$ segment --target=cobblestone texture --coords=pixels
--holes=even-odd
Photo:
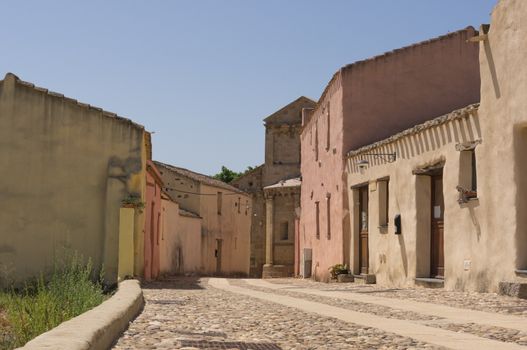
[[[527,346],[527,333],[512,329],[482,325],[472,323],[462,324],[453,323],[445,324],[436,324],[430,323],[429,326],[431,326],[453,331],[468,333],[481,337],[506,342],[515,343],[523,346]]]
[[[504,296],[493,293],[461,292],[457,291],[446,291],[443,289],[433,289],[420,287],[406,288],[384,288],[373,285],[363,285],[351,283],[324,283],[301,279],[288,278],[286,279],[274,279],[266,281],[279,284],[291,284],[301,287],[305,287],[322,290],[345,291],[349,291],[367,293],[368,295],[417,301],[451,306],[453,307],[521,316],[527,317],[527,300]]]
[[[113,349],[301,349],[439,349],[437,347],[376,329],[348,323],[334,319],[322,317],[277,304],[231,293],[209,287],[205,278],[200,280],[185,278],[153,283],[145,286],[144,293],[146,301],[145,309],[118,341]]]
[[[426,321],[438,320],[443,319],[440,317],[436,317],[413,312],[400,310],[380,305],[353,301],[323,296],[319,296],[285,290],[280,290],[272,289],[250,285],[243,281],[232,279],[228,282],[232,285],[240,286],[244,288],[293,297],[343,308],[354,311],[368,313],[383,317],[403,320]]]

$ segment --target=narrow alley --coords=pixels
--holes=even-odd
[[[344,284],[328,284],[296,279],[279,279],[267,281],[251,279],[187,278],[178,277],[151,283],[143,288],[146,301],[145,309],[118,341],[113,349],[350,349],[418,349],[519,349],[527,345],[527,301],[493,294],[470,293],[418,288],[402,289],[389,289],[368,285]]]

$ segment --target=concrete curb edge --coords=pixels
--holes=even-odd
[[[144,305],[144,300],[139,281],[135,280],[125,280],[119,284],[118,290],[112,297],[96,307],[78,316],[63,323],[49,331],[38,336],[17,350],[53,349],[58,350],[91,350],[108,349],[128,326],[130,321],[132,320],[141,312]]]

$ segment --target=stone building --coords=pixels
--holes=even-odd
[[[478,58],[478,46],[466,41],[478,34],[472,27],[345,66],[336,72],[313,109],[304,111],[301,135],[301,169],[302,177],[300,231],[299,237],[300,263],[303,277],[312,276],[318,280],[328,280],[328,267],[338,263],[349,263],[354,257],[351,244],[350,212],[348,201],[347,173],[345,169],[346,152],[382,139],[419,123],[479,101],[480,85]],[[365,266],[361,271],[354,271],[360,277],[371,280],[369,268]]]
[[[250,276],[255,277],[271,277],[290,276],[294,274],[295,254],[295,230],[297,226],[300,202],[300,140],[299,136],[302,118],[302,109],[307,108],[314,108],[315,102],[302,96],[264,119],[265,131],[265,163],[246,174],[233,182],[234,186],[252,194],[251,257]]]
[[[146,201],[146,164],[151,152],[149,135],[143,127],[114,114],[23,81],[9,72],[0,83],[0,211],[0,266],[3,278],[10,282],[21,282],[50,270],[58,257],[67,252],[77,252],[86,258],[90,258],[97,269],[104,265],[106,281],[112,284],[120,277],[132,275],[143,276],[143,254],[145,214],[133,208],[122,208],[124,202],[131,198],[140,203]],[[0,284],[6,281],[0,277]]]
[[[356,274],[366,273],[375,277],[377,283],[386,286],[406,286],[415,284],[441,287],[446,281],[448,289],[463,288],[471,275],[480,279],[489,268],[485,262],[489,257],[477,254],[483,244],[479,213],[479,202],[481,181],[476,172],[476,153],[479,160],[482,131],[478,114],[478,105],[474,104],[418,125],[380,141],[349,152],[347,161],[351,234],[350,241],[351,253],[350,268]]]
[[[470,45],[479,46],[479,63],[481,78],[481,99],[479,104],[470,105],[431,120],[385,139],[350,151],[347,163],[351,235],[350,239],[351,255],[350,263],[354,272],[359,273],[366,269],[367,273],[375,275],[377,282],[387,286],[401,286],[419,284],[453,290],[488,291],[527,298],[527,199],[527,169],[525,157],[527,146],[526,110],[527,70],[524,63],[527,58],[527,24],[523,19],[527,14],[527,2],[520,0],[501,0],[493,10],[491,24],[482,26],[478,35],[470,39]]]
[[[181,168],[159,162],[155,162],[164,184],[164,191],[178,204],[180,208],[201,218],[200,252],[182,250],[182,260],[188,259],[189,254],[200,254],[200,265],[199,272],[203,274],[232,275],[249,275],[250,233],[251,218],[250,214],[251,200],[250,195],[228,184],[205,175]]]

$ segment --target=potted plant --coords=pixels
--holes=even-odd
[[[335,279],[339,282],[353,282],[354,280],[352,273],[351,275],[349,269],[346,264],[335,264],[329,268],[330,274],[331,274],[331,278],[335,280]]]
[[[136,209],[141,210],[145,207],[145,203],[141,201],[141,200],[140,196],[133,194],[128,194],[123,200],[122,198],[121,204],[123,208],[132,208]]]

